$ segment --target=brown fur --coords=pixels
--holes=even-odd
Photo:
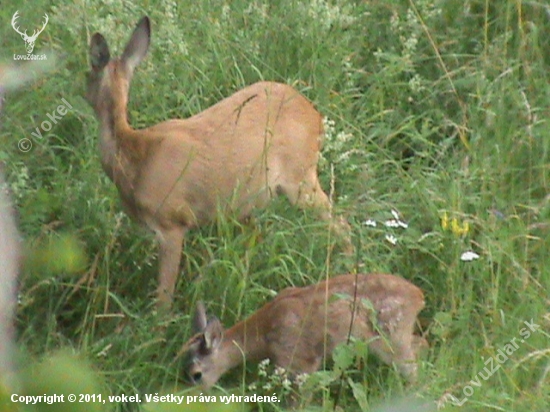
[[[352,275],[348,273],[307,287],[285,289],[272,301],[266,304],[248,318],[225,331],[217,318],[207,320],[203,305],[199,304],[194,322],[197,333],[185,344],[180,352],[186,359],[185,372],[194,382],[207,388],[215,384],[221,375],[244,361],[257,361],[268,358],[276,365],[295,373],[311,373],[319,369],[324,358],[330,354],[338,344],[346,342],[353,316],[352,337],[370,342],[369,348],[388,364],[395,363],[402,374],[410,381],[414,381],[417,374],[417,351],[428,344],[424,339],[413,334],[417,314],[424,308],[423,293],[418,287],[400,277],[388,274]]]
[[[141,130],[132,129],[127,120],[126,110],[130,83],[134,69],[147,53],[150,40],[150,23],[146,16],[138,24],[121,58],[112,59],[105,39],[98,32],[93,36],[90,45],[91,72],[89,76],[87,96],[101,124],[101,162],[106,173],[117,186],[126,211],[135,219],[155,231],[160,242],[160,256],[158,302],[162,305],[170,305],[175,287],[185,232],[190,228],[213,221],[218,211],[235,213],[239,218],[247,217],[254,208],[264,207],[273,196],[283,193],[298,207],[316,207],[324,219],[330,220],[330,201],[318,183],[317,164],[323,130],[321,116],[309,101],[290,86],[271,82],[260,82],[247,87],[191,118],[179,120],[169,120]],[[345,238],[347,251],[352,250],[348,235],[349,225],[340,219],[335,228]]]

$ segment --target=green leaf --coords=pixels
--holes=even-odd
[[[366,394],[362,385],[353,381],[351,378],[348,378],[348,382],[352,390],[354,397],[358,403],[362,411],[365,412],[369,410],[369,406]]]
[[[339,345],[335,348],[333,352],[334,368],[335,370],[342,371],[348,369],[352,364],[355,357],[354,345],[344,343]]]

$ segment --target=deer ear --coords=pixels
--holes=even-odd
[[[105,39],[100,33],[95,33],[92,37],[90,43],[89,53],[91,66],[94,71],[100,71],[106,66],[110,59],[110,55],[109,48]]]
[[[198,301],[196,304],[196,308],[192,324],[192,328],[194,333],[201,333],[206,330],[207,324],[207,317],[205,307],[203,301]]]
[[[132,73],[137,65],[143,60],[149,48],[151,32],[149,17],[144,16],[138,23],[122,55],[121,60],[124,62],[130,73]]]
[[[209,320],[204,333],[204,338],[205,346],[208,351],[212,351],[218,348],[223,338],[223,327],[220,321],[217,317],[214,317]]]

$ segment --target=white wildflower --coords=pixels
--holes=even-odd
[[[394,245],[396,245],[397,241],[397,238],[395,236],[391,235],[385,235],[385,239],[390,243]]]
[[[297,374],[294,380],[294,382],[298,387],[299,388],[305,383],[309,375],[307,373]]]
[[[467,262],[479,259],[480,256],[476,253],[472,251],[467,251],[462,254],[460,258],[461,260]]]
[[[267,370],[266,370],[270,362],[270,360],[271,359],[267,358],[263,360],[258,364],[258,375],[262,377],[266,377],[267,375]]]
[[[398,212],[394,209],[393,210],[392,208],[391,213],[394,218],[394,219],[387,220],[384,224],[386,227],[395,228],[401,227],[402,228],[408,228],[408,224],[400,220]]]
[[[291,388],[292,383],[289,379],[285,377],[282,382],[282,387],[287,390],[290,390]]]
[[[326,135],[331,136],[332,136],[333,133],[335,129],[336,123],[335,121],[327,117],[323,117],[322,122],[323,120],[323,125],[325,132]]]
[[[418,39],[416,37],[412,36],[407,39],[406,39],[404,43],[404,47],[407,51],[412,52],[414,52],[418,43]]]
[[[103,348],[96,356],[99,357],[103,357],[107,356],[108,351],[112,348],[112,344],[109,344]]]
[[[376,221],[372,220],[373,219],[369,219],[363,222],[363,224],[364,226],[377,227],[377,225]]]
[[[384,222],[384,224],[386,227],[395,228],[399,227],[399,224],[397,220],[392,219]]]
[[[408,228],[408,224],[400,220],[396,220],[392,219],[391,220],[387,220],[384,224],[386,227],[395,228],[401,227],[402,228]]]
[[[413,93],[417,93],[423,90],[422,79],[418,73],[415,73],[411,79],[409,81],[409,87]]]
[[[286,374],[286,370],[284,368],[277,366],[274,370],[274,374],[278,376],[282,376]]]
[[[390,18],[390,26],[393,32],[397,32],[401,30],[400,26],[401,24],[400,19],[398,14],[394,12]]]

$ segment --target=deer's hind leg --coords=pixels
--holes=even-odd
[[[332,206],[330,200],[327,195],[323,190],[318,179],[316,168],[311,168],[306,174],[305,178],[301,181],[297,180],[290,182],[280,182],[278,186],[279,191],[285,194],[291,203],[302,209],[314,209],[322,219],[329,222],[331,230],[342,240],[344,253],[348,254],[352,254],[354,249],[350,238],[351,228],[347,221],[342,216],[332,217]]]

